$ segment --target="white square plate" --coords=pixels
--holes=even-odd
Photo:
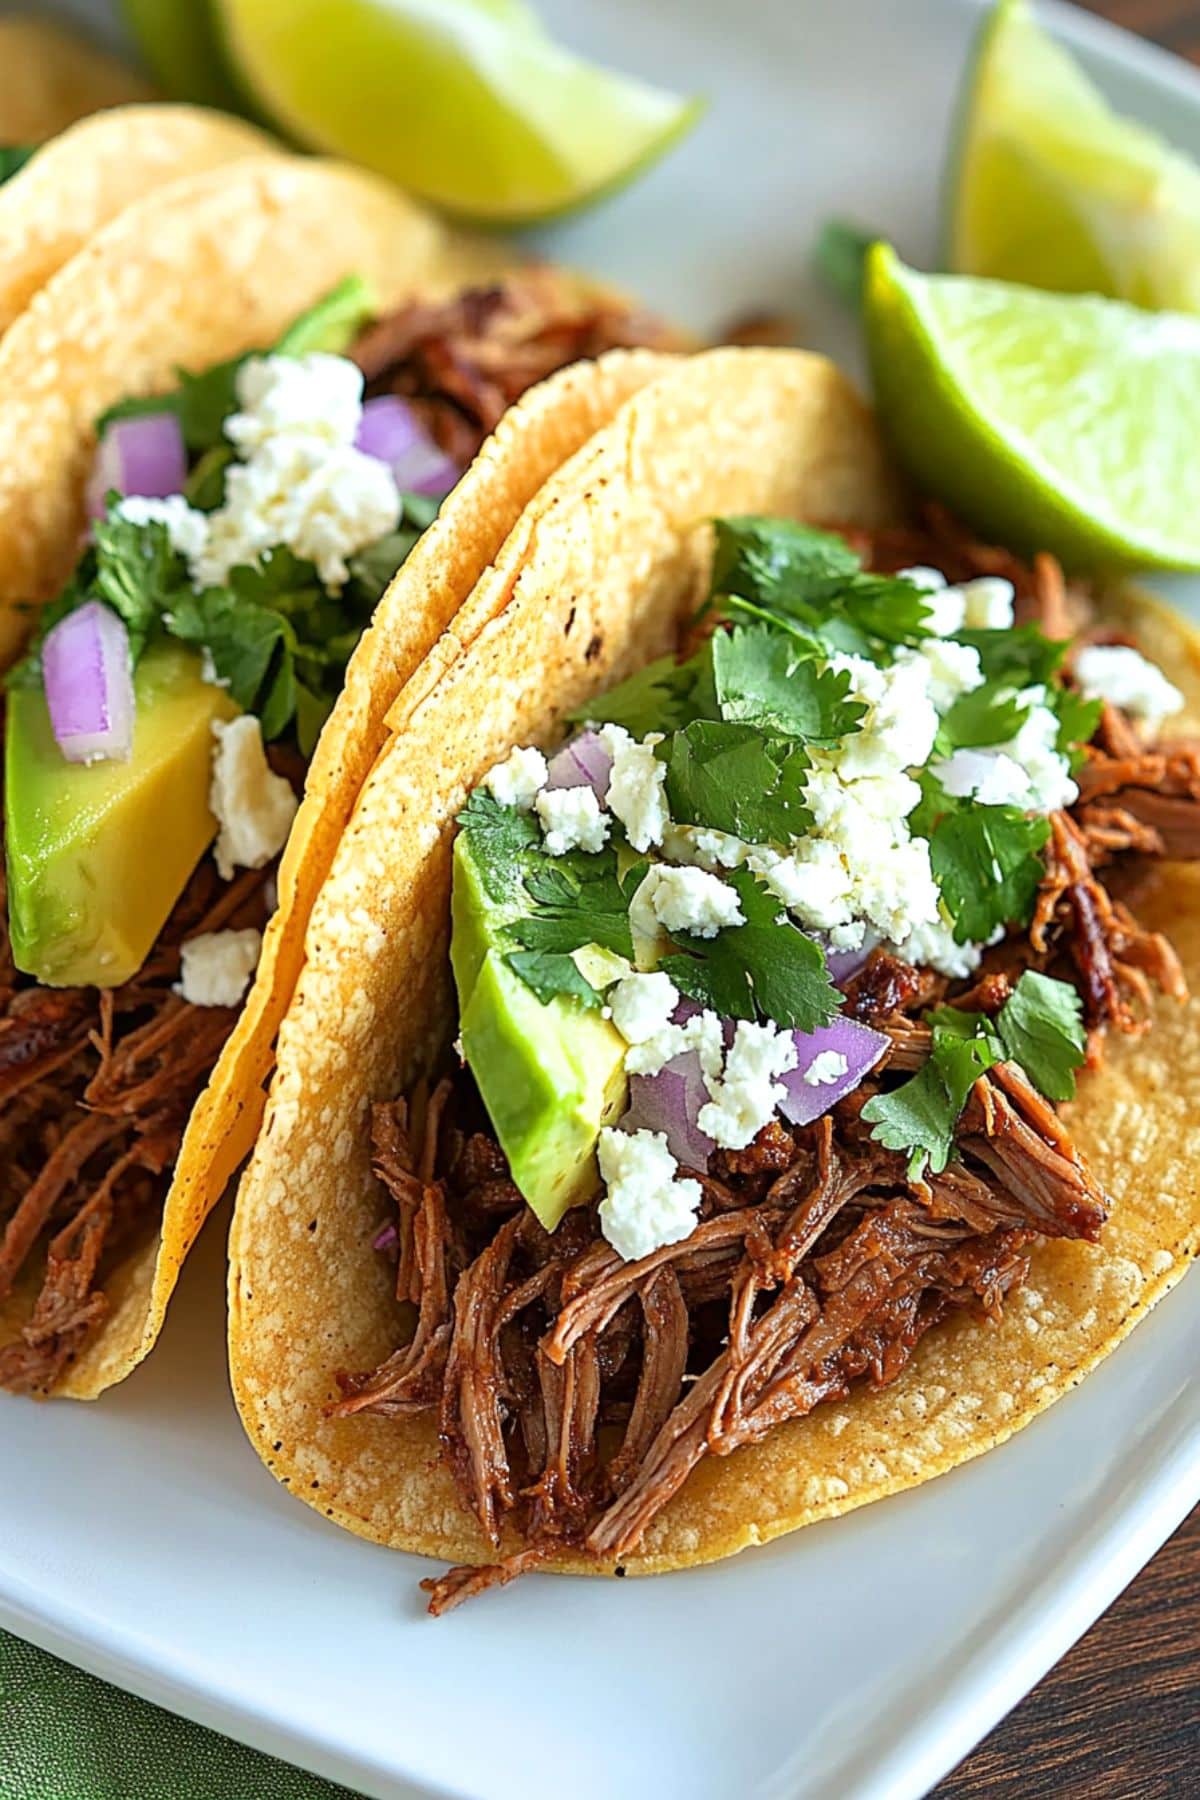
[[[920,1794],[969,1749],[1090,1623],[1200,1497],[1200,1287],[1187,1281],[1089,1382],[1007,1446],[926,1487],[715,1567],[644,1583],[533,1579],[434,1625],[423,1617],[415,1583],[425,1567],[347,1537],[286,1497],[244,1443],[224,1385],[220,1220],[215,1220],[189,1270],[159,1352],[139,1375],[95,1408],[0,1402],[0,1622],[128,1688],[377,1797],[457,1795],[477,1800],[521,1800],[546,1783],[576,1800],[725,1799],[899,1800]],[[937,179],[951,106],[978,9],[956,0],[555,0],[561,35],[586,50],[673,86],[709,92],[714,105],[694,138],[640,187],[548,238],[556,254],[603,271],[700,326],[764,304],[802,310],[818,343],[848,350],[848,332],[810,285],[807,260],[815,226],[833,211],[879,226],[915,259],[934,254]],[[1200,154],[1200,83],[1179,64],[1072,11],[1050,15],[1119,102]]]

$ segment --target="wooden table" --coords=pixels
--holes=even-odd
[[[935,1791],[936,1800],[1194,1800],[1200,1796],[1200,1506],[1111,1609],[1011,1715]],[[1083,0],[1088,7],[1200,64],[1200,0]]]

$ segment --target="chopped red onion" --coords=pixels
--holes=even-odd
[[[805,1125],[824,1115],[835,1103],[854,1090],[880,1059],[889,1045],[887,1035],[840,1015],[828,1025],[811,1033],[792,1033],[797,1055],[797,1067],[780,1077],[786,1092],[778,1110],[793,1124]],[[824,1052],[832,1052],[845,1058],[847,1070],[830,1083],[809,1084],[804,1078],[817,1056]]]
[[[665,1134],[670,1152],[684,1168],[703,1173],[716,1146],[713,1140],[700,1130],[696,1122],[700,1109],[709,1099],[697,1051],[688,1051],[671,1060],[656,1075],[633,1075],[630,1080],[630,1105],[620,1123],[621,1129],[631,1133],[641,1129]]]
[[[550,760],[547,787],[551,789],[590,787],[601,804],[605,802],[611,775],[612,759],[595,731],[585,731],[570,741]]]
[[[372,1248],[378,1252],[391,1251],[397,1247],[399,1242],[397,1228],[394,1222],[388,1222],[380,1230],[372,1241]]]
[[[168,411],[112,421],[99,439],[86,492],[87,515],[92,519],[104,517],[106,494],[113,490],[124,496],[162,498],[181,493],[187,476],[186,450],[178,417]]]
[[[82,763],[127,759],[131,755],[134,719],[134,697],[129,642],[125,624],[110,608],[98,601],[91,601],[64,617],[46,636],[41,651],[44,688],[54,736],[67,761]]]
[[[413,408],[397,395],[384,395],[365,401],[355,441],[356,447],[366,454],[389,465],[400,490],[433,497],[444,495],[456,484],[460,469],[433,441]]]

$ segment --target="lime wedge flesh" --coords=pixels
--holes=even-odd
[[[920,489],[945,501],[980,532],[1020,550],[1048,549],[1076,568],[1200,568],[1200,512],[1195,499],[1195,420],[1200,417],[1200,321],[1180,314],[1156,314],[1096,296],[1068,296],[966,277],[922,275],[904,266],[886,245],[876,244],[868,255],[864,314],[877,403],[885,432]]]
[[[698,113],[698,104],[589,64],[552,43],[527,7],[512,0],[257,0],[216,0],[227,48],[240,76],[266,110],[302,141],[373,167],[412,191],[461,215],[501,223],[524,223],[570,209],[629,179],[687,129]]]
[[[956,272],[1026,283],[1059,291],[1096,292],[1152,308],[1200,311],[1200,168],[1149,129],[1116,113],[1068,53],[1039,28],[1026,0],[1000,0],[982,28],[949,167],[947,264]]]

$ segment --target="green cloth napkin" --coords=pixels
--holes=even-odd
[[[6,1633],[0,1632],[0,1800],[356,1800],[347,1790],[247,1748],[123,1692]]]

